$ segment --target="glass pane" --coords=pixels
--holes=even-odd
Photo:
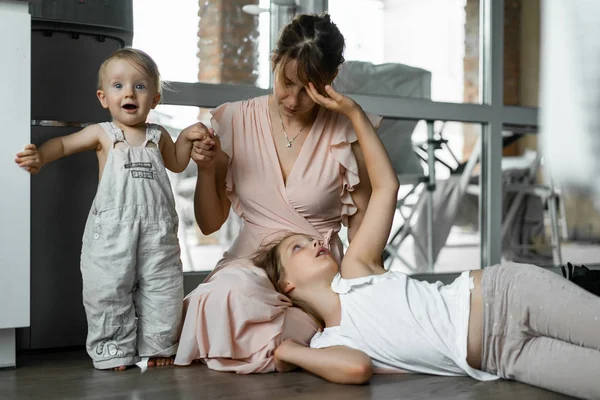
[[[559,195],[557,207],[557,231],[563,241],[561,245],[561,252],[562,264],[569,262],[577,265],[596,266],[600,265],[600,211],[595,205],[596,198],[592,197],[589,193],[583,193],[573,190],[558,190]]]
[[[539,103],[540,50],[540,0],[521,1],[505,1],[504,15],[504,104],[537,107]]]
[[[431,272],[444,273],[476,269],[480,266],[479,204],[478,192],[479,182],[478,174],[480,125],[453,122],[436,122],[434,126],[435,138],[441,140],[439,147],[435,152],[435,160],[436,188],[431,194],[433,198],[433,214],[431,235],[428,226],[428,199],[430,195],[423,182],[417,183],[412,175],[399,174],[401,186],[398,205],[386,261],[390,267],[410,274]],[[423,170],[427,173],[427,124],[423,121],[419,121],[412,135],[413,149],[421,161]],[[432,271],[428,266],[428,242],[433,237],[434,262]],[[472,158],[472,163],[467,162]]]
[[[158,65],[163,78],[169,81],[242,84],[255,85],[265,88],[269,86],[269,34],[270,30],[269,13],[264,12],[255,17],[242,11],[242,5],[255,4],[263,8],[269,8],[270,0],[188,0],[156,1],[133,0],[134,30],[133,47],[142,49],[154,58]]]
[[[387,249],[384,254],[384,263],[387,268],[411,274],[426,273],[448,273],[480,268],[479,200],[478,195],[479,177],[480,125],[454,122],[436,122],[434,126],[435,138],[441,139],[440,148],[435,151],[436,188],[433,193],[434,203],[434,245],[439,242],[432,271],[428,267],[427,191],[424,180],[427,174],[427,126],[424,120],[420,122],[396,119],[383,121],[378,132],[384,143],[400,180],[397,208]],[[347,246],[347,230],[343,229],[340,235]],[[461,186],[461,179],[463,175],[472,177]],[[447,215],[453,218],[442,219],[440,215]],[[472,158],[472,164],[467,163]]]
[[[208,270],[212,270],[229,244],[222,236],[224,229],[209,236],[204,236],[200,231],[195,220],[193,202],[197,173],[197,168],[195,162],[191,161],[188,167],[181,173],[177,174],[168,172],[180,221],[178,234],[181,247],[183,267],[184,272]],[[152,110],[148,118],[149,122],[161,124],[171,135],[175,141],[181,131],[195,121],[199,120],[205,124],[209,124],[210,116],[208,110],[196,107],[165,105],[159,105],[156,109]]]
[[[540,260],[542,266],[556,266],[567,263],[593,265],[600,264],[600,211],[594,205],[594,197],[588,193],[583,193],[573,189],[567,189],[555,185],[549,171],[540,160],[540,164],[536,171],[521,178],[529,186],[535,189],[535,193],[526,195],[520,205],[516,205],[517,211],[514,223],[521,224],[523,228],[520,234],[527,239],[529,247],[528,252],[547,257]],[[517,127],[504,132],[505,142],[511,140],[510,146],[505,146],[505,160],[516,166],[515,162],[525,163],[538,155],[538,136],[534,133],[524,132]],[[509,213],[508,208],[515,207],[512,197],[505,206],[505,213]],[[527,213],[527,218],[524,217],[523,213]],[[505,177],[505,182],[509,182]]]
[[[353,0],[350,7],[348,0],[328,0],[328,8],[333,20],[338,26],[345,37],[347,45],[345,55],[346,60],[378,64],[387,63],[395,65],[398,71],[395,81],[405,81],[403,85],[396,85],[396,90],[392,93],[380,93],[387,95],[428,98],[436,101],[479,103],[479,0]]]

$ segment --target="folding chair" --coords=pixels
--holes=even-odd
[[[346,61],[342,67],[334,83],[336,89],[346,94],[360,94],[384,96],[422,98],[429,99],[431,91],[431,73],[425,70],[401,64],[390,63],[376,65],[368,62]],[[419,190],[428,179],[424,172],[420,159],[413,149],[412,135],[419,121],[384,118],[378,130],[379,135],[390,157],[394,169],[398,175],[401,185],[411,184],[413,187],[409,193],[398,200],[397,208],[402,215],[406,206],[411,206],[410,201],[414,192]],[[395,256],[408,265],[408,261],[403,259],[399,254]],[[377,113],[377,109],[369,111]],[[389,255],[386,250],[385,259]]]

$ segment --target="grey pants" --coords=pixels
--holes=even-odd
[[[556,274],[536,266],[521,264],[508,263],[484,269],[482,279],[484,314],[482,369],[506,379],[514,380],[572,396],[589,399],[600,399],[600,297],[591,294]]]
[[[142,357],[168,357],[176,353],[183,303],[183,277],[181,266],[179,245],[176,234],[177,224],[169,221],[148,219],[143,221],[133,219],[126,222],[105,221],[106,215],[95,216],[91,214],[86,225],[81,258],[81,269],[83,280],[83,297],[88,325],[87,350],[96,368],[105,369],[134,364]]]

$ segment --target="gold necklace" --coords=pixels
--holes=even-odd
[[[292,143],[293,141],[303,132],[307,125],[306,125],[290,140],[287,133],[282,120],[280,112],[279,106],[277,106],[278,114],[282,128],[283,131],[287,142],[287,147],[291,149]]]

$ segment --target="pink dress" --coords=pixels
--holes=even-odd
[[[359,182],[358,167],[350,145],[357,140],[351,123],[345,116],[321,108],[286,182],[284,182],[272,134],[267,95],[253,99],[224,104],[212,111],[212,126],[220,137],[222,148],[229,157],[226,188],[233,210],[243,219],[239,234],[216,268],[202,284],[184,299],[184,322],[175,364],[186,365],[199,358],[212,369],[239,373],[274,372],[273,351],[287,337],[308,345],[318,327],[307,314],[292,306],[287,297],[275,291],[263,270],[254,266],[248,259],[260,246],[274,239],[283,231],[301,233],[328,240],[333,254],[340,261],[343,253],[343,248],[337,232],[357,210],[350,193]],[[380,117],[369,115],[371,121],[376,128],[381,121]]]

